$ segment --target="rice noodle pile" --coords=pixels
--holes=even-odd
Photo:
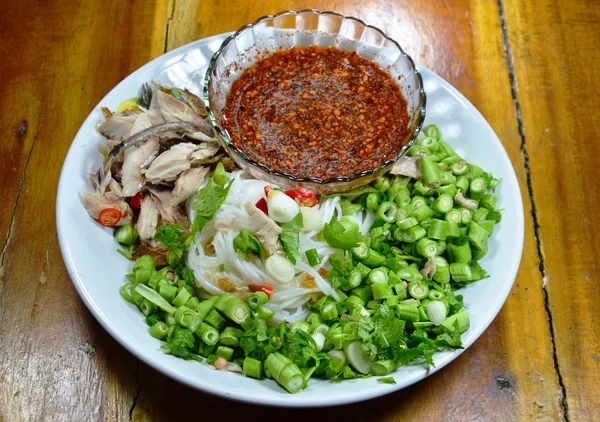
[[[255,257],[248,262],[233,250],[233,240],[243,228],[252,232],[252,226],[244,206],[246,202],[256,203],[263,195],[264,188],[268,183],[252,178],[242,171],[236,171],[228,174],[229,180],[234,180],[227,198],[214,217],[196,236],[190,246],[186,264],[194,271],[197,284],[211,295],[225,293],[218,285],[218,279],[226,279],[238,286],[245,284],[260,284],[273,286],[274,290],[272,298],[266,306],[275,312],[274,320],[279,321],[286,320],[291,322],[305,318],[309,312],[304,306],[316,292],[338,297],[327,280],[317,272],[322,268],[328,272],[332,269],[328,259],[339,251],[330,247],[325,241],[316,239],[318,230],[300,234],[299,250],[304,258],[302,262],[296,262],[296,276],[290,284],[282,284],[268,275],[261,260]],[[334,215],[341,219],[340,197],[335,197],[319,203],[316,207],[320,209],[324,222],[329,222]],[[366,235],[375,218],[374,213],[359,211],[351,216],[358,222],[361,232]],[[304,253],[311,248],[316,249],[321,259],[321,263],[314,267],[309,266]],[[313,277],[316,287],[310,288],[301,287],[307,274]],[[195,213],[188,200],[188,213],[191,221],[195,218]],[[225,271],[218,271],[222,264]]]

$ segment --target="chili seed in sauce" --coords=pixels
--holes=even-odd
[[[279,51],[259,61],[240,76],[234,83],[226,101],[224,126],[229,133],[233,144],[251,159],[264,165],[272,170],[285,172],[295,176],[323,179],[353,175],[374,168],[395,156],[406,141],[408,119],[407,104],[394,80],[376,64],[360,56],[355,52],[347,52],[334,47],[312,47]]]

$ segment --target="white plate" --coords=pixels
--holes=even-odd
[[[462,351],[435,354],[436,368],[414,365],[399,368],[394,374],[397,385],[380,384],[375,378],[345,381],[338,383],[311,379],[309,388],[294,395],[288,394],[272,380],[258,381],[237,374],[218,372],[194,361],[187,361],[164,354],[160,349],[160,342],[152,338],[140,312],[121,298],[118,291],[131,264],[116,252],[117,245],[110,229],[105,229],[91,219],[80,202],[80,193],[93,189],[86,175],[99,169],[102,157],[97,148],[106,141],[96,132],[95,126],[102,121],[101,105],[114,109],[124,99],[136,96],[142,83],[153,79],[168,85],[187,88],[200,95],[206,68],[211,56],[225,38],[225,34],[200,40],[174,50],[154,60],[136,71],[115,87],[89,115],[74,139],[63,166],[57,196],[57,224],[60,246],[66,266],[76,288],[88,308],[105,329],[134,355],[161,372],[187,385],[212,394],[252,403],[296,407],[339,405],[373,398],[404,388],[439,370],[456,358]],[[518,182],[510,161],[501,143],[487,122],[468,100],[448,83],[428,70],[421,68],[428,99],[426,123],[435,123],[440,127],[446,140],[463,156],[503,179],[497,191],[500,208],[505,208],[503,219],[490,241],[490,253],[480,262],[492,277],[468,286],[461,291],[471,319],[471,329],[462,335],[465,348],[470,346],[493,321],[506,299],[516,276],[522,252],[524,231],[523,210]]]

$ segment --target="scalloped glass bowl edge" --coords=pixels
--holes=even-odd
[[[257,19],[254,23],[246,25],[225,40],[212,57],[206,74],[203,95],[208,114],[220,142],[239,167],[255,177],[288,189],[299,187],[310,188],[314,193],[323,194],[353,190],[369,183],[388,171],[413,143],[421,129],[425,118],[426,96],[421,75],[416,68],[413,59],[405,53],[397,42],[385,35],[381,30],[353,17],[346,17],[334,12],[321,12],[314,10],[287,11]],[[408,105],[408,134],[395,156],[377,167],[351,176],[328,179],[299,178],[287,173],[277,171],[251,159],[241,150],[232,144],[230,137],[221,124],[227,95],[234,81],[258,60],[278,50],[312,45],[323,46],[333,46],[348,51],[356,51],[359,55],[375,62],[396,80]]]

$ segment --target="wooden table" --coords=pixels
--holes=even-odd
[[[261,420],[266,416],[363,420],[546,420],[589,421],[600,419],[600,323],[600,289],[598,285],[600,178],[598,131],[600,100],[600,3],[581,0],[448,0],[444,1],[344,0],[301,1],[275,0],[61,1],[22,0],[2,3],[0,18],[0,167],[2,192],[0,203],[0,421],[33,420],[160,420],[204,417],[207,408],[218,409],[223,420]],[[418,61],[455,85],[484,114],[504,144],[520,181],[526,217],[524,254],[517,280],[500,314],[476,343],[448,367],[412,387],[373,401],[319,411],[268,409],[226,401],[184,387],[136,360],[101,328],[76,294],[62,261],[55,228],[55,195],[62,161],[79,126],[98,101],[123,78],[146,62],[189,41],[234,29],[262,15],[305,6],[357,16],[386,30]]]

